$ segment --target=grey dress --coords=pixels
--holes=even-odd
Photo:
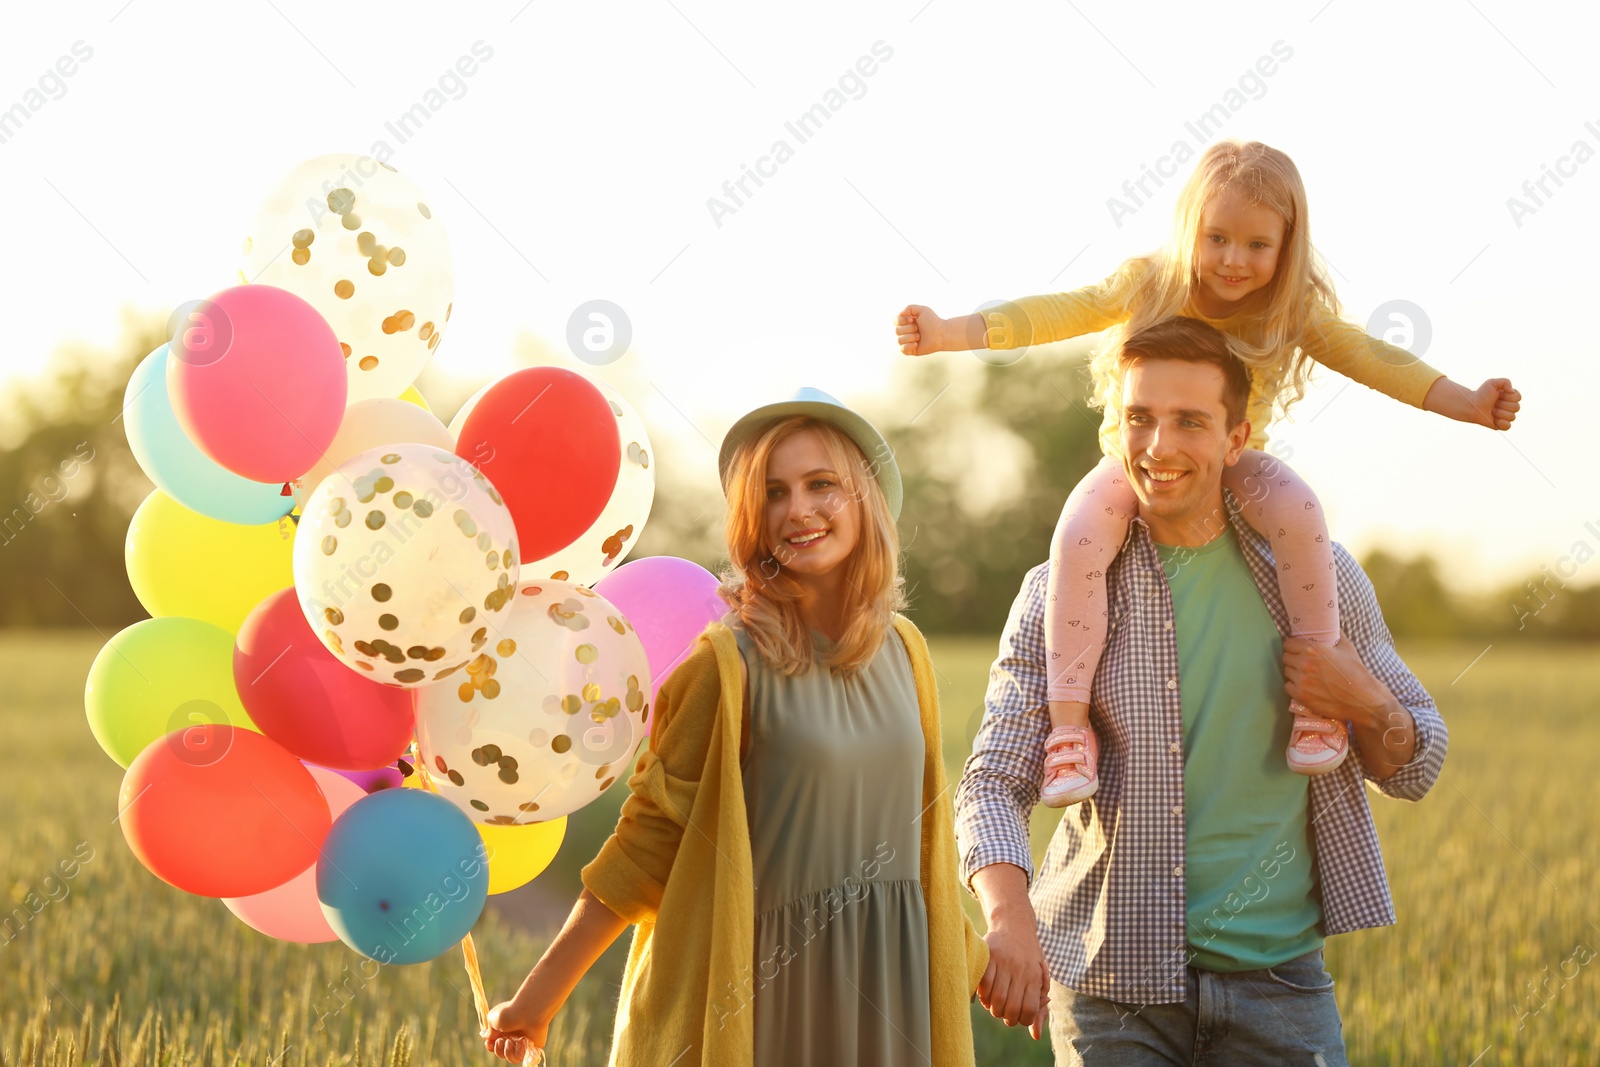
[[[752,845],[756,918],[752,973],[756,1064],[924,1066],[931,1062],[928,922],[920,881],[921,815],[925,745],[909,655],[893,628],[867,670],[847,682],[818,663],[807,675],[787,678],[765,664],[736,618],[729,618],[749,673],[751,705],[750,748],[742,770]],[[818,653],[831,646],[825,635],[811,631]]]

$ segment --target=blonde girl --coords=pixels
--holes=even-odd
[[[490,1010],[486,1048],[511,1060],[544,1043],[550,1022],[583,974],[629,923],[637,924],[625,972],[610,1061],[617,1065],[868,1064],[885,1067],[974,1063],[968,999],[989,972],[987,947],[962,914],[951,810],[941,752],[936,686],[925,641],[903,615],[897,530],[901,486],[892,453],[872,425],[819,390],[804,390],[793,400],[756,409],[730,429],[721,453],[730,575],[720,591],[732,610],[702,633],[689,657],[660,687],[648,750],[639,761],[616,831],[582,873],[585,888],[564,928],[512,998]]]
[[[985,312],[947,320],[915,304],[897,317],[897,340],[904,354],[1024,347],[1113,328],[1125,333],[1179,314],[1201,318],[1227,333],[1234,350],[1252,369],[1250,450],[1223,477],[1252,526],[1271,538],[1293,634],[1321,643],[1336,644],[1340,632],[1331,544],[1320,504],[1305,482],[1263,450],[1275,400],[1283,410],[1303,396],[1311,362],[1319,363],[1398,400],[1452,419],[1508,430],[1522,399],[1507,378],[1490,379],[1474,390],[1460,385],[1408,353],[1342,320],[1333,285],[1311,242],[1305,187],[1290,157],[1262,143],[1228,140],[1206,150],[1179,196],[1173,237],[1161,252],[1129,259],[1106,281],[1073,292],[1024,298]],[[1040,800],[1051,807],[1068,806],[1095,793],[1097,744],[1089,720],[1090,693],[1106,629],[1104,574],[1125,538],[1137,500],[1113,454],[1118,400],[1110,365],[1117,349],[1115,335],[1091,362],[1095,402],[1106,409],[1099,439],[1107,456],[1069,495],[1052,542],[1046,625],[1051,722]],[[1313,716],[1291,703],[1296,716],[1286,759],[1301,774],[1327,774],[1344,760],[1349,743],[1344,724]],[[1227,525],[1218,515],[1215,533]]]

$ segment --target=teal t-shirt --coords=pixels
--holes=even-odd
[[[1232,528],[1200,548],[1156,546],[1172,596],[1179,663],[1185,790],[1187,929],[1193,967],[1226,973],[1274,966],[1320,947],[1323,942],[1307,820],[1309,779],[1290,770],[1284,758],[1292,727],[1284,685],[1281,636],[1256,586]]]

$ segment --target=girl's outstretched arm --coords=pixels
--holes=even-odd
[[[487,1017],[489,1028],[483,1035],[486,1050],[513,1062],[521,1063],[529,1047],[544,1048],[551,1022],[584,975],[629,924],[585,888],[580,895],[564,925],[512,999],[493,1006]]]
[[[1098,284],[1063,293],[1029,296],[1004,302],[964,316],[945,320],[923,305],[909,305],[898,314],[896,322],[897,343],[905,355],[918,356],[944,351],[1011,350],[1069,339],[1105,329],[1127,318],[1115,294],[1114,276]]]
[[[896,326],[897,341],[904,355],[919,356],[940,352],[981,350],[987,348],[986,334],[987,325],[981,312],[944,320],[926,306],[909,305],[897,315]]]
[[[1362,327],[1339,318],[1325,308],[1315,307],[1301,343],[1305,355],[1353,380],[1410,405],[1456,420],[1500,430],[1509,429],[1520,408],[1521,395],[1506,378],[1489,379],[1474,390],[1452,380],[1411,353],[1368,334]]]
[[[1455,420],[1484,426],[1502,431],[1510,428],[1520,408],[1521,395],[1507,378],[1496,378],[1487,380],[1474,390],[1445,377],[1441,377],[1430,387],[1423,404],[1424,409]]]

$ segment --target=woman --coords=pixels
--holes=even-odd
[[[752,410],[730,429],[720,453],[731,576],[720,591],[732,610],[702,633],[688,659],[661,685],[648,749],[638,763],[616,831],[582,873],[585,888],[561,932],[512,998],[490,1010],[486,1048],[509,1060],[543,1044],[551,1021],[580,978],[629,923],[637,924],[624,978],[611,1056],[614,1065],[972,1064],[973,1051],[968,1002],[986,968],[988,950],[961,912],[951,813],[941,753],[936,687],[925,641],[903,616],[898,559],[899,471],[883,437],[864,419],[819,390],[802,389],[793,400]]]

